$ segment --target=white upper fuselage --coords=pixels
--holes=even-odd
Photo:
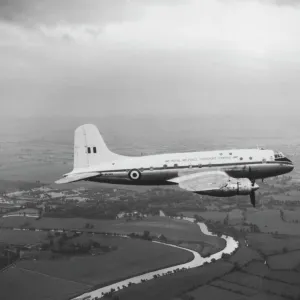
[[[280,175],[290,172],[293,168],[292,162],[286,158],[282,153],[277,153],[272,150],[258,149],[234,149],[230,150],[222,150],[195,152],[177,153],[161,154],[137,157],[117,156],[114,160],[85,168],[74,169],[71,173],[99,172],[99,176],[90,179],[91,181],[102,182],[130,184],[170,184],[167,180],[187,173],[211,170],[222,170],[232,177],[240,178],[259,179]],[[139,173],[139,176],[130,176],[132,169]],[[99,155],[97,154],[91,153],[90,155]]]

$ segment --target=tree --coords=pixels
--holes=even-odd
[[[145,230],[143,234],[143,238],[147,240],[150,240],[150,232],[146,230]]]

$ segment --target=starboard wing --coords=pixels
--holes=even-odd
[[[226,185],[231,176],[222,171],[208,171],[206,172],[201,172],[180,176],[169,180],[167,180],[171,182],[178,183],[179,187],[186,190],[194,192],[199,191],[203,191],[218,190]]]
[[[85,180],[96,176],[100,174],[99,172],[87,172],[83,173],[72,173],[68,174],[64,177],[54,182],[57,184],[64,184],[78,181],[83,180]]]

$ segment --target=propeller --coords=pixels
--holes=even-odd
[[[250,193],[250,200],[253,207],[257,206],[256,205],[256,198],[255,191],[260,188],[259,187],[254,181],[252,184],[252,189]]]
[[[256,201],[255,192],[253,189],[250,193],[250,197],[251,203],[253,206],[254,208],[256,205]]]

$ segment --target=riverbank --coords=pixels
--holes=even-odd
[[[132,284],[137,284],[141,283],[145,281],[151,280],[161,276],[165,276],[174,273],[172,272],[182,271],[194,268],[199,267],[206,263],[210,263],[215,260],[221,259],[222,255],[226,254],[230,255],[237,249],[239,245],[238,241],[234,240],[232,237],[223,235],[221,238],[225,240],[226,244],[224,249],[210,256],[205,258],[201,257],[199,253],[192,250],[177,246],[165,243],[154,241],[154,243],[159,243],[167,246],[185,250],[192,253],[194,255],[194,259],[188,263],[182,264],[167,268],[164,268],[160,270],[154,271],[130,278],[121,281],[96,290],[91,292],[86,293],[73,299],[73,300],[92,299],[102,298],[106,294],[115,291],[120,290]],[[202,233],[209,236],[217,236],[210,232],[207,227],[205,223],[197,223]],[[196,220],[192,218],[184,218],[184,220],[191,222]]]

